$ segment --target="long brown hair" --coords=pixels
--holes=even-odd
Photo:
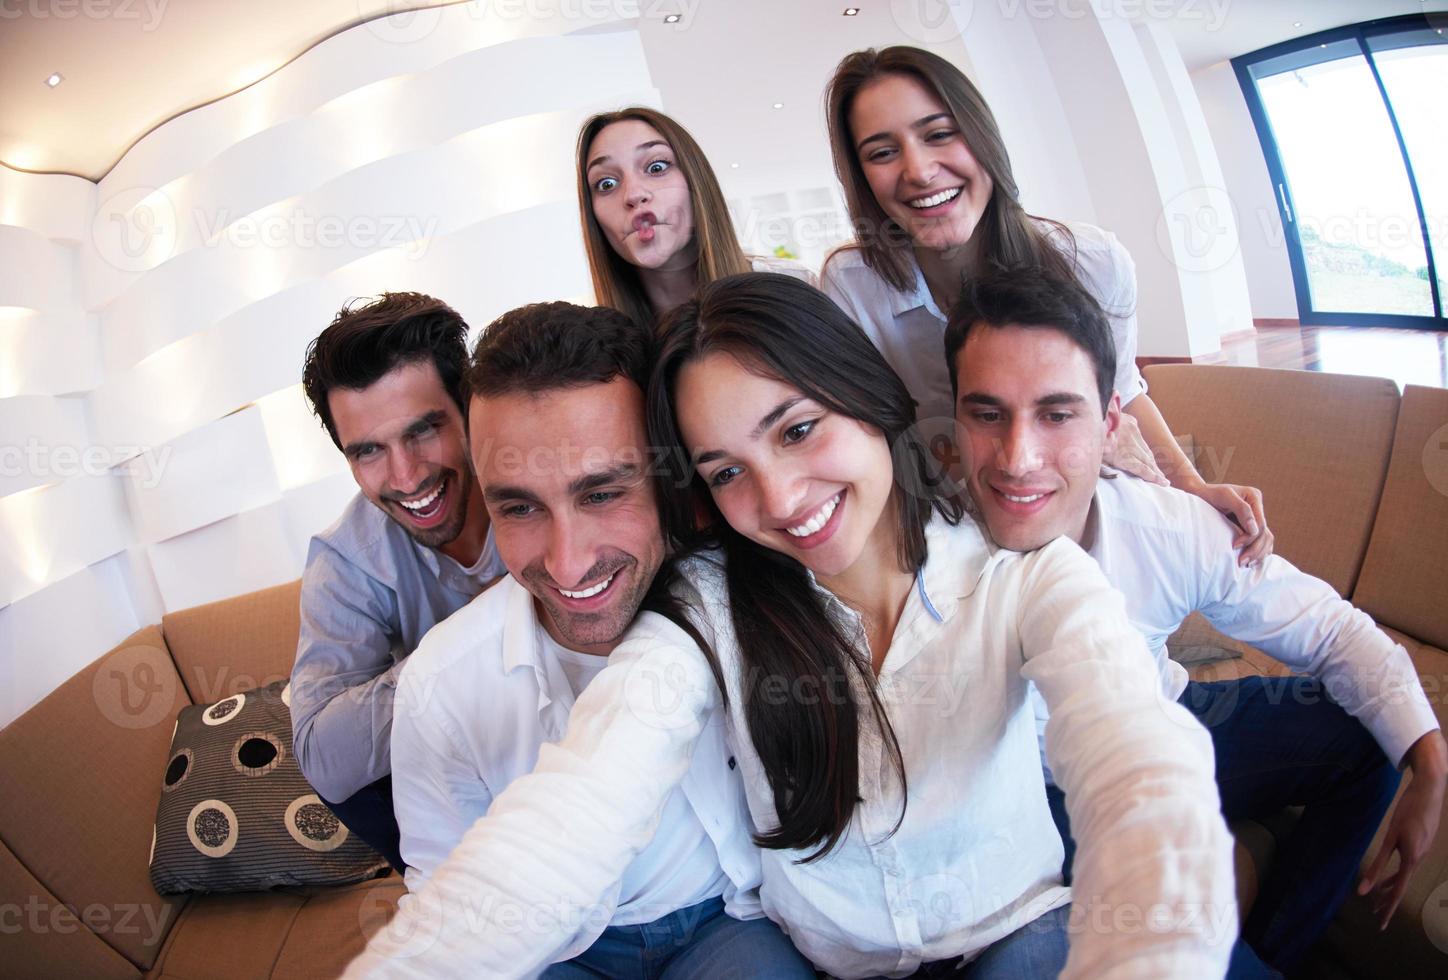
[[[903,757],[881,702],[867,650],[863,651],[857,634],[830,612],[804,566],[790,556],[755,542],[730,527],[695,471],[678,430],[675,389],[681,367],[715,352],[729,352],[762,374],[789,384],[831,411],[876,429],[890,447],[894,482],[884,520],[895,520],[899,568],[913,574],[927,561],[926,525],[934,513],[953,525],[962,519],[961,502],[915,428],[914,404],[907,389],[862,330],[823,293],[802,281],[781,274],[747,273],[704,285],[692,300],[673,310],[659,325],[659,348],[648,390],[647,411],[651,446],[667,447],[657,479],[666,538],[677,551],[716,543],[723,551],[731,617],[742,659],[741,695],[748,731],[774,797],[779,827],[754,835],[759,846],[775,849],[817,848],[805,861],[826,855],[847,832],[860,797],[859,748],[861,727],[875,725],[883,737],[888,760],[900,776],[901,820],[906,799]],[[702,506],[708,518],[702,531],[697,520]],[[810,695],[781,698],[779,690]]]
[[[698,248],[697,275],[699,286],[725,276],[749,271],[750,266],[740,246],[714,171],[697,143],[681,125],[666,115],[648,107],[637,106],[594,115],[581,127],[576,148],[577,184],[580,214],[596,302],[624,313],[642,325],[652,325],[657,318],[646,296],[637,269],[620,256],[608,242],[593,213],[587,171],[589,149],[595,137],[607,126],[625,120],[638,120],[654,128],[669,145],[689,187],[693,216],[694,238]]]
[[[845,247],[859,248],[866,265],[899,291],[911,291],[916,283],[909,233],[888,217],[871,190],[859,160],[849,118],[857,94],[868,85],[890,75],[912,77],[931,91],[949,110],[973,156],[993,182],[993,191],[973,235],[982,236],[977,251],[988,268],[1036,265],[1065,278],[1074,279],[1074,254],[1069,258],[1049,240],[1022,208],[1008,153],[995,120],[982,95],[957,67],[933,53],[907,45],[852,52],[839,63],[826,89],[827,116],[833,161],[856,232],[856,243]],[[1074,251],[1074,240],[1063,224],[1052,221],[1070,250]]]

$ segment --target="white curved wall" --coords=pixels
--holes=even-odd
[[[589,278],[577,227],[571,152],[579,124],[592,111],[632,103],[659,105],[633,20],[615,12],[605,20],[497,16],[495,5],[462,5],[366,24],[330,39],[261,83],[161,126],[136,145],[98,186],[73,178],[0,172],[0,592],[0,674],[9,693],[0,703],[2,725],[126,633],[173,610],[287,580],[300,574],[309,536],[332,521],[355,488],[343,461],[307,408],[298,383],[305,348],[349,297],[413,289],[444,297],[478,330],[507,309],[529,301],[589,296]]]

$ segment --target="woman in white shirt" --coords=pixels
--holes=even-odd
[[[740,247],[717,179],[705,155],[684,127],[665,114],[644,106],[593,115],[581,128],[576,149],[580,214],[597,303],[625,312],[638,323],[649,324],[690,297],[698,286],[723,276],[752,270],[781,272],[814,283],[816,278],[802,264],[788,259],[746,256]]]
[[[942,346],[945,324],[965,279],[983,269],[1030,264],[1081,282],[1108,314],[1117,346],[1117,387],[1125,411],[1121,450],[1108,456],[1108,462],[1155,482],[1169,483],[1203,498],[1240,525],[1234,543],[1245,566],[1271,554],[1273,538],[1264,518],[1260,491],[1252,487],[1206,483],[1182,452],[1135,367],[1137,339],[1135,269],[1129,254],[1112,233],[1090,225],[1061,223],[1028,215],[1020,204],[1005,145],[985,99],[960,70],[939,55],[906,45],[853,52],[840,62],[827,88],[826,101],[833,158],[856,230],[856,241],[832,255],[821,272],[822,288],[864,328],[904,380],[918,403],[920,420],[948,420],[954,415]]]

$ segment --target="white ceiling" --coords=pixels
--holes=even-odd
[[[99,180],[137,139],[170,117],[249,85],[331,34],[386,12],[438,5],[437,0],[27,0],[0,5],[0,162],[19,169],[70,173]],[[868,45],[919,43],[900,22],[902,9],[992,2],[1027,11],[1040,10],[1044,0],[858,0],[860,16],[842,17],[845,0],[640,0],[642,36],[653,76],[669,110],[688,122],[707,150],[762,173],[795,162],[828,167],[823,154],[811,162],[774,159],[801,126],[819,126],[819,94],[832,66],[845,52]],[[1136,21],[1162,16],[1191,70],[1273,43],[1342,24],[1416,11],[1448,9],[1448,0],[1249,0],[1121,0]],[[942,53],[964,61],[959,40],[943,42]],[[663,15],[674,10],[687,11],[683,25],[664,25]],[[43,80],[58,70],[66,79],[52,90]],[[1045,0],[1045,6],[1068,8],[1079,0]]]

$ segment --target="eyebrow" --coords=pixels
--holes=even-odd
[[[1079,394],[1068,392],[1055,392],[1042,396],[1033,403],[1037,406],[1049,406],[1082,404],[1086,402],[1086,398]],[[964,404],[986,405],[994,407],[1005,407],[1005,402],[998,397],[981,392],[968,392],[960,395],[958,402]]]
[[[637,477],[640,473],[640,466],[636,463],[628,462],[600,472],[585,475],[574,480],[569,484],[568,491],[571,495],[582,494],[610,484],[627,482]]]
[[[447,415],[442,409],[435,409],[415,419],[406,426],[404,434],[411,433],[423,427],[435,427],[446,421]],[[378,444],[375,440],[362,440],[355,442],[349,443],[342,448],[345,456],[352,457],[364,449]]]
[[[953,121],[953,117],[947,112],[942,112],[923,117],[911,124],[910,128],[920,128],[941,119],[949,119]],[[872,142],[890,139],[890,133],[882,131],[857,142],[857,150]]]
[[[656,146],[669,146],[665,140],[660,139],[648,141],[638,145],[635,149],[636,154],[640,151]],[[612,160],[610,156],[605,154],[596,157],[587,164],[585,168],[585,172],[600,164]]]
[[[793,407],[805,399],[803,395],[797,395],[786,399],[777,405],[760,420],[750,434],[750,440],[756,440],[775,424]],[[694,461],[696,467],[723,457],[727,454],[723,450],[715,449],[707,451],[696,455]]]

